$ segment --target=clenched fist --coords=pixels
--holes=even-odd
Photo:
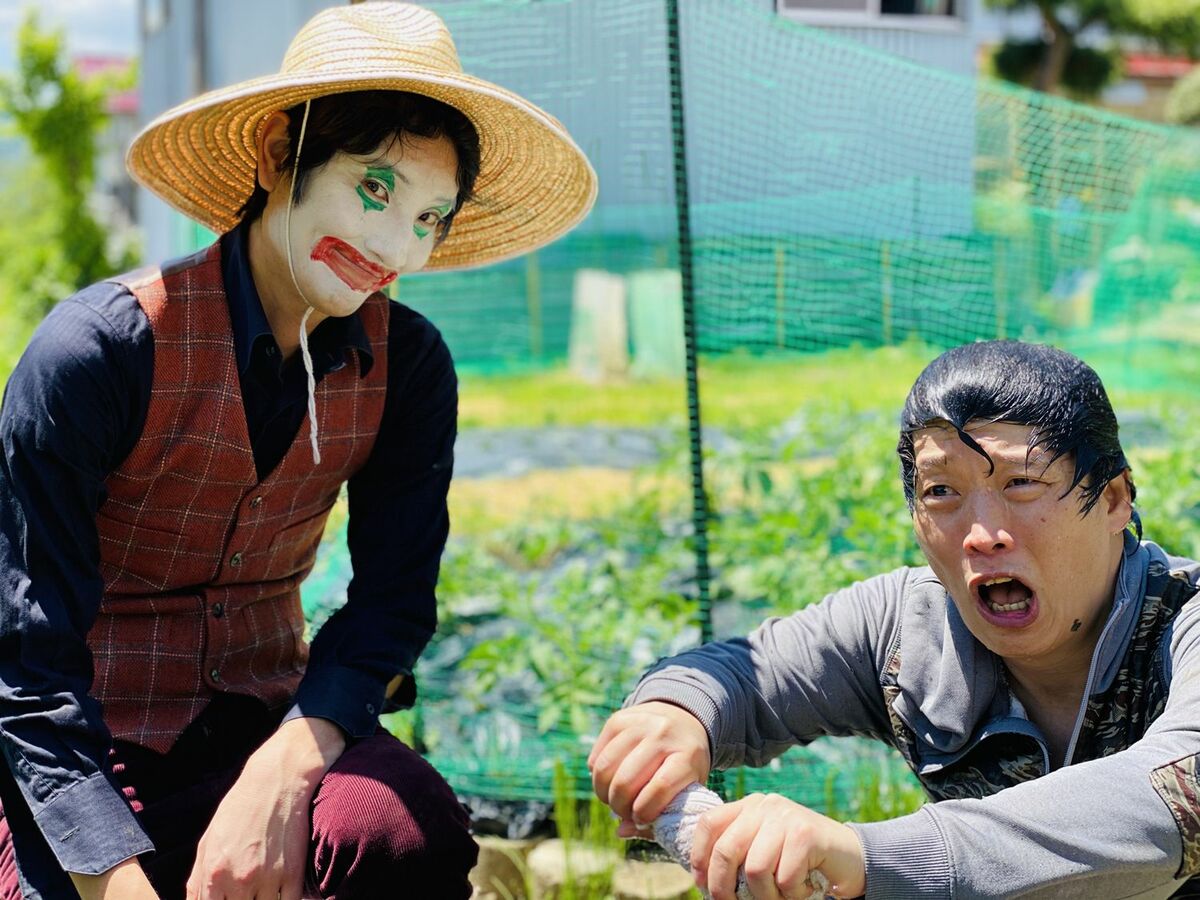
[[[621,834],[628,837],[655,819],[666,805],[688,784],[706,781],[711,765],[711,758],[708,735],[700,721],[682,708],[666,702],[652,701],[618,711],[606,722],[588,759],[595,792],[622,819]]]

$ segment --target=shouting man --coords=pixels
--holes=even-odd
[[[711,768],[763,764],[791,746],[825,735],[867,735],[899,750],[934,803],[892,821],[845,825],[776,795],[754,795],[704,813],[695,832],[689,863],[716,900],[732,900],[740,868],[756,900],[808,897],[812,886],[827,879],[835,896],[979,898],[1016,896],[1102,898],[1193,896],[1200,871],[1200,603],[1194,602],[1200,566],[1141,540],[1133,482],[1109,401],[1095,371],[1064,351],[1018,342],[989,342],[954,348],[931,363],[914,384],[903,411],[898,448],[903,485],[928,567],[892,572],[858,583],[786,618],[770,619],[747,638],[711,644],[658,664],[605,726],[590,758],[596,792],[622,819],[622,834],[637,835],[687,784],[705,780]]]

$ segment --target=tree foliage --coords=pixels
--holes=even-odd
[[[1183,54],[1192,59],[1200,59],[1200,0],[1128,0],[1127,10],[1129,30],[1150,37],[1166,50]]]
[[[1041,17],[1043,33],[1032,41],[1008,40],[998,49],[994,59],[997,72],[1005,78],[1049,93],[1064,88],[1078,95],[1095,95],[1116,76],[1115,52],[1079,47],[1079,36],[1088,29],[1099,25],[1115,38],[1128,35],[1146,38],[1168,52],[1181,52],[1196,57],[1200,52],[1200,0],[984,0],[990,8],[1006,10],[1035,9]]]
[[[1168,97],[1165,112],[1166,119],[1173,124],[1196,126],[1200,126],[1200,66],[1197,66],[1187,75],[1176,83]]]
[[[1069,49],[1060,77],[1061,88],[1074,97],[1088,99],[1097,96],[1103,88],[1112,82],[1120,70],[1119,56],[1114,52],[1073,45]],[[1029,40],[1008,39],[993,54],[993,64],[996,74],[1009,81],[1027,85],[1033,84],[1037,73],[1042,69],[1050,48],[1040,37]]]
[[[84,79],[66,63],[62,30],[42,30],[35,11],[28,11],[18,31],[15,75],[0,78],[0,110],[33,152],[33,162],[10,174],[3,198],[5,215],[0,223],[0,306],[10,326],[34,323],[58,300],[79,288],[107,276],[131,262],[128,258],[110,255],[106,232],[89,208],[89,196],[95,181],[98,138],[106,123],[105,101],[110,92],[128,86],[134,74]]]

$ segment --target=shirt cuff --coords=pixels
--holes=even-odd
[[[34,812],[35,821],[62,869],[67,872],[86,875],[99,875],[124,861],[154,848],[126,801],[101,772],[66,787]]]
[[[375,734],[378,728],[378,717],[384,709],[384,696],[385,686],[376,679],[357,670],[338,666],[329,666],[307,671],[297,691],[292,707],[284,717],[284,722],[301,717],[315,717],[327,719],[338,725],[350,739],[364,738]]]
[[[953,894],[954,872],[949,850],[935,819],[927,808],[914,813],[886,821],[867,823],[846,823],[857,833],[863,848],[866,877],[866,900],[909,900],[913,898],[936,898],[951,900]]]

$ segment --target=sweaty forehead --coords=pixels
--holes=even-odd
[[[916,467],[920,471],[938,470],[963,465],[1044,468],[1050,463],[1050,457],[1041,447],[1035,446],[1030,450],[1030,440],[1034,432],[1033,427],[1013,423],[971,421],[964,430],[987,455],[987,459],[961,439],[956,429],[948,423],[937,423],[913,433],[913,444]]]

